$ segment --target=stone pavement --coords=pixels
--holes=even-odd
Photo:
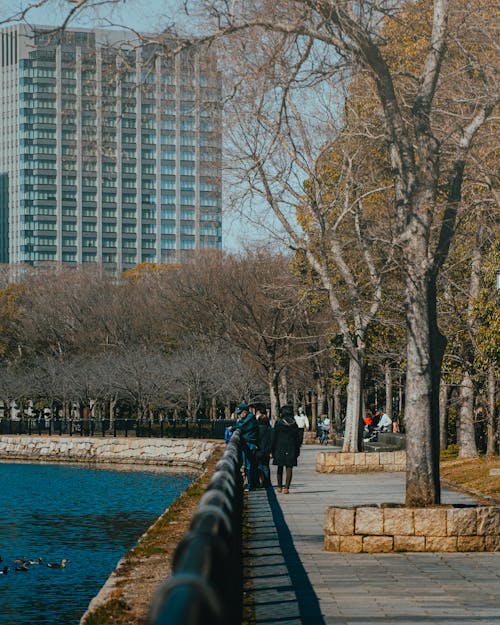
[[[317,451],[326,449],[317,445],[303,446],[298,466],[295,470],[289,495],[279,494],[273,489],[248,492],[248,519],[250,523],[250,535],[245,548],[245,588],[253,597],[257,625],[500,625],[500,553],[449,553],[353,554],[323,552],[323,512],[330,505],[352,505],[404,501],[404,473],[382,473],[350,475],[319,474],[315,472],[315,458]],[[449,490],[443,490],[443,503],[464,503],[472,501],[463,495]],[[275,470],[273,466],[272,477],[275,484]]]

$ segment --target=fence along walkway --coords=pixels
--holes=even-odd
[[[246,591],[253,595],[257,625],[500,625],[500,608],[498,596],[500,585],[500,558],[498,553],[450,553],[352,554],[328,553],[323,551],[323,510],[330,505],[349,505],[404,501],[404,473],[344,475],[318,474],[314,471],[316,453],[322,449],[319,445],[303,446],[289,495],[254,490],[248,494],[248,517],[251,527],[251,534],[246,547],[244,562],[244,580]],[[470,499],[458,493],[444,489],[443,503],[470,503]]]
[[[97,418],[84,419],[48,418],[43,417],[37,418],[32,417],[17,419],[4,418],[0,418],[0,435],[37,435],[102,436],[125,436],[171,438],[202,438],[223,439],[226,427],[234,422],[228,420],[220,419],[199,419],[195,420],[181,419],[165,419],[161,420],[116,418],[112,420]]]

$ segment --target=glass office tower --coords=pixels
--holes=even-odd
[[[143,45],[127,31],[72,29],[61,34],[44,27],[22,26],[0,29],[0,261],[12,264],[58,262],[73,264],[96,262],[114,271],[122,271],[142,262],[168,263],[180,261],[193,250],[221,248],[221,160],[220,83],[215,56],[209,51],[202,54],[187,51],[173,57],[168,51],[177,44],[171,37],[154,45]]]

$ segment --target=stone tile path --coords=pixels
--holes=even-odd
[[[352,505],[404,501],[404,473],[345,475],[317,474],[314,469],[316,453],[326,447],[304,445],[289,495],[279,494],[272,489],[248,492],[248,517],[252,527],[245,557],[245,586],[253,595],[257,625],[500,625],[500,553],[435,554],[431,553],[381,554],[348,554],[323,552],[323,512],[328,505]],[[471,500],[451,490],[443,490],[443,503],[465,503]]]

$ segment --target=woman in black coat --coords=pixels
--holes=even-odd
[[[283,492],[283,468],[286,467],[286,473],[284,493],[288,495],[292,477],[293,467],[297,465],[297,461],[300,451],[300,442],[299,429],[293,415],[293,406],[287,405],[281,408],[279,417],[273,429],[271,441],[271,455],[273,459],[273,464],[277,466],[277,478],[278,492]]]

